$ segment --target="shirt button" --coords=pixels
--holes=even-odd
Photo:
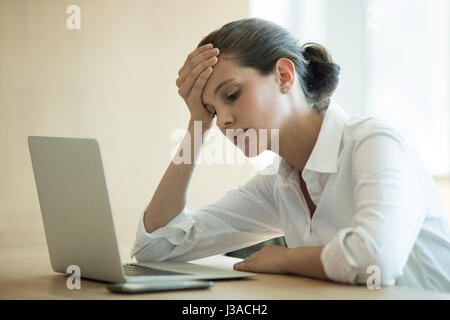
[[[316,192],[311,192],[310,195],[312,196],[316,196],[320,193]]]

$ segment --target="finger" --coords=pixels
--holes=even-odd
[[[183,74],[195,58],[213,48],[213,44],[209,43],[196,49],[188,55],[182,67],[178,70],[178,74],[179,76]]]
[[[209,59],[204,61],[196,67],[195,67],[187,78],[182,84],[180,87],[179,93],[182,97],[186,97],[189,96],[192,89],[199,76],[207,69],[217,63],[217,57],[213,57]]]
[[[190,103],[191,101],[194,103],[198,105],[203,105],[203,102],[201,96],[203,89],[204,86],[207,80],[211,74],[213,70],[212,67],[208,67],[207,69],[202,72],[195,82],[189,95],[187,99]]]
[[[213,48],[213,46],[211,43],[207,43],[209,44],[206,44],[197,48],[189,54],[186,60],[184,65],[183,65],[178,72],[179,76],[183,68],[186,63],[186,61],[205,51]]]
[[[237,264],[236,270],[241,271],[257,271],[254,268],[254,264],[251,263],[241,262]]]
[[[194,58],[190,61],[186,61],[185,65],[183,67],[180,71],[179,76],[176,82],[176,83],[179,88],[190,75],[192,71],[193,70],[206,61],[218,55],[219,53],[218,48],[213,48],[215,49],[208,50],[200,54]],[[216,60],[217,62],[217,57]]]
[[[245,264],[242,262],[241,262],[234,264],[233,267],[235,270],[243,270],[245,268]]]
[[[177,77],[176,84],[179,89],[187,82],[186,88],[189,91],[199,74],[204,71],[207,67],[215,65],[218,61],[218,58],[212,54],[208,54],[194,66],[190,69],[184,70],[178,79]]]

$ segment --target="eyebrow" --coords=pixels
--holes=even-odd
[[[218,85],[214,91],[214,95],[218,95],[217,94],[221,87],[222,87],[226,84],[236,79],[232,78],[230,79],[228,79],[224,81],[220,84]],[[207,104],[210,105],[212,104]]]
[[[235,80],[232,78],[227,80],[226,80],[221,83],[221,84],[217,86],[214,92],[215,95],[217,95],[217,93],[220,89],[223,86],[229,82]]]

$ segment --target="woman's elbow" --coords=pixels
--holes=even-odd
[[[391,258],[384,255],[379,255],[377,256],[371,257],[364,259],[360,263],[359,273],[357,277],[355,282],[362,284],[366,284],[371,287],[379,285],[382,286],[391,286],[395,284],[397,277],[401,276],[403,272],[403,265],[395,258]]]
[[[163,261],[167,259],[173,251],[175,246],[168,241],[164,239],[155,239],[154,242],[144,247],[135,253],[134,256],[137,262],[154,262]]]

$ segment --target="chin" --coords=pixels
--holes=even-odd
[[[247,136],[244,141],[239,141],[237,144],[235,141],[235,146],[248,158],[253,158],[259,156],[262,152],[267,150],[268,148],[264,146],[263,145],[260,149],[259,143],[259,139],[249,139]],[[251,149],[250,147],[250,143],[254,144],[254,145]]]

